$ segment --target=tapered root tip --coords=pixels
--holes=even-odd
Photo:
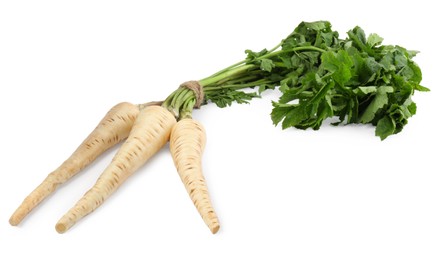
[[[10,225],[15,226],[17,226],[20,222],[17,218],[11,217],[9,220]]]
[[[211,230],[212,234],[216,234],[220,228],[220,225],[217,223],[211,226],[209,226],[210,230]]]
[[[10,225],[15,226],[16,226],[21,223],[21,222],[25,216],[26,215],[22,213],[22,209],[21,211],[20,208],[16,210],[10,218],[9,221]]]
[[[67,226],[63,223],[57,223],[55,227],[56,231],[61,234],[66,232],[68,230]]]

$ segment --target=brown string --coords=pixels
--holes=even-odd
[[[196,100],[196,102],[194,106],[196,108],[200,108],[204,100],[204,95],[203,88],[198,81],[189,81],[182,83],[180,86],[180,88],[186,88],[194,92]]]

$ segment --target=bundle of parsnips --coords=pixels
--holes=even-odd
[[[415,91],[429,91],[419,84],[422,78],[420,67],[411,59],[418,53],[399,46],[382,45],[382,38],[376,34],[371,34],[367,37],[362,29],[357,27],[347,32],[348,38],[340,39],[337,32],[333,31],[328,21],[303,22],[274,48],[257,52],[247,50],[245,59],[201,80],[185,82],[162,102],[152,102],[139,105],[120,103],[112,108],[93,131],[67,160],[47,177],[23,202],[10,218],[11,225],[18,225],[27,214],[58,187],[96,159],[102,153],[122,140],[126,140],[93,187],[56,223],[56,230],[62,233],[99,206],[132,174],[169,141],[171,154],[180,177],[197,209],[213,234],[219,230],[219,223],[209,197],[201,166],[201,158],[205,143],[205,131],[201,124],[192,118],[192,110],[213,102],[220,107],[230,106],[233,102],[246,103],[256,97],[260,97],[264,90],[278,88],[282,95],[273,105],[271,117],[275,126],[281,122],[283,129],[291,127],[319,129],[326,118],[337,118],[333,125],[358,123],[376,125],[375,132],[382,140],[389,136],[400,132],[407,123],[408,118],[416,113],[416,105],[411,98]]]

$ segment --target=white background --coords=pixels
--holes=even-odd
[[[309,259],[436,259],[436,208],[435,143],[434,13],[429,1],[245,1],[6,1],[0,2],[0,69],[1,157],[0,208],[0,259],[104,259]],[[167,146],[133,176],[102,206],[63,235],[56,234],[54,224],[92,185],[117,150],[113,149],[50,197],[16,228],[8,224],[9,217],[25,196],[35,187],[77,147],[112,105],[122,101],[137,103],[163,99],[183,81],[201,78],[244,58],[244,49],[258,50],[274,46],[302,21],[330,20],[343,38],[348,30],[359,24],[367,33],[374,32],[384,37],[387,44],[397,44],[421,51],[416,60],[422,69],[424,77],[422,84],[434,90],[429,93],[416,93],[417,113],[401,133],[382,142],[376,137],[372,126],[323,126],[320,131],[283,130],[273,126],[270,119],[271,101],[278,98],[278,93],[271,91],[249,105],[236,105],[222,110],[210,104],[193,115],[204,124],[209,136],[204,158],[204,172],[222,228],[215,236],[211,234],[198,215],[177,175]]]

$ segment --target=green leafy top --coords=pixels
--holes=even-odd
[[[421,70],[412,60],[417,52],[407,50],[399,46],[381,45],[383,39],[376,34],[371,34],[366,38],[365,33],[359,26],[348,32],[348,38],[344,40],[337,39],[337,34],[318,26],[316,28],[307,26],[306,30],[299,30],[301,24],[294,33],[300,35],[306,31],[304,41],[314,43],[320,46],[325,50],[318,59],[302,65],[304,69],[304,74],[284,80],[280,89],[283,93],[279,101],[273,103],[274,108],[271,115],[275,125],[282,121],[282,128],[295,127],[303,129],[310,128],[319,129],[323,120],[330,117],[337,117],[339,121],[333,124],[344,122],[349,123],[370,123],[376,126],[376,133],[382,140],[391,135],[400,132],[407,123],[407,119],[416,113],[416,105],[411,99],[415,90],[428,91],[428,89],[420,85],[422,77]],[[302,53],[292,53],[290,59],[296,56],[300,57]]]
[[[245,59],[201,80],[205,95],[205,103],[212,102],[221,107],[230,106],[233,102],[246,103],[267,89],[278,88],[282,95],[277,102],[273,102],[271,117],[275,125],[281,123],[283,129],[291,127],[302,129],[312,128],[319,129],[326,118],[338,118],[334,125],[342,123],[369,123],[376,126],[376,133],[382,140],[391,135],[400,132],[407,123],[407,119],[416,113],[416,105],[411,98],[415,91],[430,91],[420,84],[422,77],[421,70],[412,59],[417,53],[398,46],[382,45],[383,38],[375,34],[370,34],[367,38],[360,26],[348,31],[346,39],[340,39],[337,32],[332,30],[330,22],[325,21],[301,22],[291,34],[270,50],[265,49],[258,52],[247,50]],[[190,116],[194,96],[188,92],[182,95],[173,94],[169,97],[184,97],[178,101],[168,98],[163,104],[177,115],[182,114]],[[243,91],[255,87],[259,87],[258,93]]]

